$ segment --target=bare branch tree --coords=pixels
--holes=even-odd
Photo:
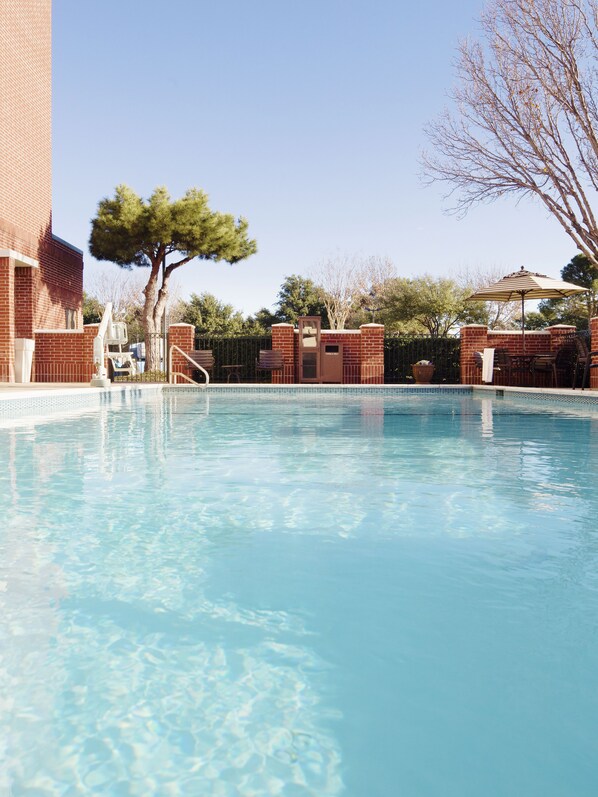
[[[390,258],[379,256],[364,257],[356,254],[338,253],[327,258],[319,263],[312,278],[319,287],[329,320],[331,329],[343,330],[351,313],[375,295],[381,295],[385,283],[397,275]]]
[[[487,314],[487,324],[490,329],[515,329],[520,327],[520,308],[517,303],[505,302],[484,302]],[[473,293],[501,279],[507,271],[499,266],[494,266],[485,269],[480,267],[465,267],[456,274],[456,282],[463,287],[467,287],[469,291]]]
[[[107,302],[111,302],[113,307],[112,311],[115,319],[125,320],[129,315],[134,314],[143,308],[144,300],[143,292],[146,280],[145,276],[141,273],[114,268],[109,271],[105,270],[96,273],[89,280],[86,286],[86,290],[89,295],[95,297],[101,305],[105,306]],[[167,316],[170,322],[174,320],[173,316],[180,301],[180,286],[176,280],[172,279],[169,286],[169,295],[166,310]]]
[[[86,287],[87,292],[98,300],[102,307],[111,301],[113,315],[116,319],[123,320],[133,311],[143,306],[145,281],[144,275],[137,272],[125,271],[115,268],[109,270],[105,270],[98,272],[91,277]]]
[[[598,0],[492,0],[482,17],[483,43],[468,40],[460,44],[457,68],[459,83],[453,94],[455,113],[446,110],[426,131],[435,151],[423,155],[424,177],[429,181],[445,181],[451,188],[448,195],[456,194],[455,211],[463,215],[476,203],[494,200],[504,195],[530,196],[540,200],[584,254],[598,264],[598,228],[593,208],[598,188],[598,118],[596,98],[598,75],[596,71]]]

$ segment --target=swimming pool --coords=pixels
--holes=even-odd
[[[598,779],[596,720],[598,713],[598,501],[594,482],[598,467],[598,415],[577,407],[513,399],[488,399],[457,391],[449,396],[314,395],[176,394],[46,422],[25,421],[0,431],[0,618],[0,762],[0,794],[19,796],[138,795],[329,797],[594,796]]]

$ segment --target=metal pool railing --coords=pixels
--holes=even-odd
[[[460,338],[436,338],[420,336],[389,336],[384,338],[384,384],[406,384],[413,383],[412,370],[412,365],[421,360],[427,360],[433,363],[435,367],[432,382],[438,384],[460,384]]]

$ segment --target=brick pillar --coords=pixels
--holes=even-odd
[[[94,340],[98,333],[100,323],[84,325],[83,330],[82,357],[83,362],[82,365],[83,374],[82,375],[83,381],[91,381],[94,374],[93,347]],[[103,364],[107,367],[107,361]]]
[[[460,329],[460,379],[462,384],[481,384],[481,371],[475,367],[474,352],[481,351],[488,346],[488,326],[474,324],[465,326]]]
[[[565,340],[569,335],[573,334],[576,330],[575,326],[562,324],[558,324],[547,328],[550,335],[550,349],[551,353],[555,353],[562,347]]]
[[[361,337],[360,338],[360,384],[384,384],[384,325],[369,323],[360,326]]]
[[[277,372],[272,372],[272,383],[279,384],[291,384],[295,383],[295,333],[293,325],[284,323],[272,325],[272,350],[282,351],[284,361],[284,366],[283,373]]]
[[[14,297],[14,268],[13,263],[9,257],[0,257],[0,381],[7,382],[14,382],[14,310],[15,306]]]
[[[591,351],[598,351],[598,317],[590,318],[591,344]],[[590,387],[598,389],[598,368],[590,369]],[[598,361],[596,357],[592,358],[594,363]]]
[[[183,351],[188,352],[194,350],[195,328],[192,324],[180,323],[169,325],[168,334],[168,346],[177,346]],[[180,372],[192,378],[193,365],[178,352],[174,351],[172,359],[172,372]]]

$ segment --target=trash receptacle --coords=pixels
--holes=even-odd
[[[343,383],[343,346],[339,343],[323,343],[321,347],[321,382],[326,383]]]
[[[31,379],[32,362],[35,345],[35,341],[30,339],[18,338],[14,341],[15,349],[15,381],[18,383],[29,383]]]

